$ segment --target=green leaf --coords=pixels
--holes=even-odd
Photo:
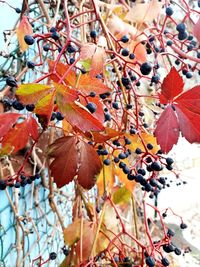
[[[130,202],[129,201],[132,195],[130,191],[128,189],[127,190],[125,186],[122,187],[116,190],[113,194],[112,199],[114,203],[114,204],[118,204]]]

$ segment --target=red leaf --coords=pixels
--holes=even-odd
[[[178,116],[180,128],[183,138],[184,137],[191,143],[196,142],[200,142],[200,115],[192,112],[185,108],[181,106],[176,105],[176,112]]]
[[[38,125],[34,118],[28,118],[28,119],[23,121],[22,123],[16,124],[14,128],[9,130],[7,134],[3,137],[2,142],[2,147],[8,147],[10,148],[10,152],[15,153],[26,146],[28,142],[30,135],[35,141],[37,138],[37,127]]]
[[[183,93],[175,99],[175,101],[180,107],[180,105],[193,112],[196,113],[200,114],[200,86],[196,86],[191,89]]]
[[[86,189],[90,189],[94,186],[97,179],[97,175],[99,174],[102,167],[102,164],[98,155],[96,151],[92,146],[87,143],[86,143],[81,140],[79,140],[78,147],[78,149],[80,153],[80,158],[79,163],[80,161],[80,166],[78,170],[78,181],[81,186]]]
[[[54,158],[53,162],[50,164],[50,168],[52,176],[53,176],[58,187],[62,187],[72,181],[77,174],[77,179],[80,185],[86,189],[89,189],[93,187],[96,181],[96,176],[99,174],[102,167],[102,164],[98,155],[95,149],[90,145],[81,140],[79,140],[73,136],[68,136],[61,138],[57,139],[49,148],[49,153],[48,153],[50,157]]]
[[[9,130],[12,126],[12,125],[16,123],[17,120],[20,116],[20,114],[12,113],[7,113],[3,114],[0,114],[0,138],[2,138]]]
[[[67,136],[67,137],[60,138],[55,141],[49,148],[49,156],[54,158],[53,162],[50,164],[50,168],[52,176],[54,177],[54,180],[59,188],[62,187],[72,181],[77,171],[77,166],[78,156],[76,148],[76,144],[77,140],[76,138],[71,136]]]
[[[175,97],[180,94],[183,90],[184,83],[182,78],[174,67],[172,67],[170,71],[166,77],[164,79],[161,88],[161,92],[160,99],[161,103],[166,104],[167,102],[171,102],[174,98]]]
[[[164,153],[167,153],[172,149],[173,145],[177,143],[179,136],[179,127],[177,118],[174,111],[171,106],[168,106],[165,110],[161,115],[157,123],[157,126],[155,130],[155,135],[159,144],[161,148]]]
[[[200,42],[200,16],[197,22],[193,27],[193,33],[195,37],[196,37],[199,42]]]

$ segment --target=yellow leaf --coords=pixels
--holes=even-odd
[[[31,35],[33,32],[32,28],[26,16],[23,16],[22,19],[19,24],[17,28],[17,36],[21,52],[23,52],[27,50],[28,46],[25,42],[24,40],[24,36],[27,35]]]
[[[115,173],[114,169],[115,167],[113,163],[113,162],[108,166],[103,165],[103,167],[99,176],[96,183],[98,188],[99,195],[102,195],[104,192],[104,180],[105,178],[105,183],[106,191],[111,191],[109,190],[113,187],[115,180]]]
[[[129,202],[130,199],[132,194],[131,193],[124,185],[123,187],[119,188],[113,193],[112,198],[112,199],[115,204],[119,204],[124,203],[122,204]]]
[[[141,133],[141,138],[138,134],[132,135],[127,135],[127,137],[131,140],[131,144],[129,146],[132,151],[135,151],[136,148],[140,148],[143,151],[145,151],[145,148],[142,142],[142,139],[144,142],[146,146],[147,144],[150,143],[153,145],[153,149],[150,151],[153,153],[157,153],[157,152],[160,148],[158,144],[157,143],[156,139],[153,135],[146,133]]]

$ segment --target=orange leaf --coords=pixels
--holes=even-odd
[[[1,138],[7,133],[14,123],[16,123],[17,120],[20,116],[20,114],[12,113],[6,113],[4,114],[0,114],[0,138]]]
[[[102,143],[107,141],[108,140],[121,135],[123,134],[111,128],[106,127],[104,131],[105,132],[91,132],[92,136],[92,140],[93,139],[95,143]]]
[[[15,153],[26,146],[28,142],[30,136],[35,140],[37,139],[38,135],[38,131],[37,129],[38,125],[34,118],[30,117],[22,122],[23,123],[16,124],[14,128],[9,130],[7,134],[3,137],[2,142],[2,147],[8,147],[10,148],[10,152],[14,154]]]
[[[105,180],[105,186],[106,186],[105,190],[108,192],[113,188],[115,181],[115,171],[114,169],[115,167],[113,163],[111,163],[111,164],[107,166],[103,165],[103,167],[99,176],[97,182],[98,191],[99,195],[103,195],[104,191],[104,178]]]
[[[25,35],[31,35],[33,32],[32,27],[29,22],[26,16],[23,16],[22,19],[19,24],[17,28],[17,36],[21,52],[25,52],[29,46],[25,43],[24,38]]]

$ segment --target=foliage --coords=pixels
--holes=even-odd
[[[161,213],[148,199],[156,199],[159,193],[166,185],[165,173],[172,172],[179,179],[173,164],[174,160],[167,155],[181,136],[191,143],[200,142],[200,85],[196,82],[200,73],[199,66],[200,61],[199,42],[199,11],[194,8],[195,3],[184,1],[162,1],[154,0],[143,3],[139,1],[80,1],[33,1],[29,7],[29,0],[24,0],[20,14],[20,18],[16,28],[18,43],[15,51],[1,52],[8,61],[0,67],[4,84],[2,92],[0,121],[1,157],[7,156],[13,159],[25,150],[24,159],[19,169],[5,175],[3,169],[0,184],[2,191],[8,186],[24,186],[24,180],[33,175],[25,170],[33,152],[42,151],[41,159],[42,163],[34,175],[39,176],[42,170],[48,170],[48,178],[49,200],[53,210],[58,214],[64,237],[66,258],[59,266],[89,266],[100,263],[115,266],[167,266],[163,255],[171,244],[173,235],[168,234],[164,221],[169,209]],[[72,209],[72,222],[69,226],[64,225],[53,197],[55,188],[59,191],[69,182],[74,194],[74,203]],[[157,242],[150,230],[150,225],[153,220],[147,212],[147,207],[157,213],[163,226]],[[41,258],[40,266],[56,258],[53,253],[46,261]],[[14,60],[20,61],[20,67],[15,68]],[[139,197],[138,190],[142,192],[142,198]],[[5,66],[10,62],[9,69]],[[42,15],[36,17],[37,12]]]

